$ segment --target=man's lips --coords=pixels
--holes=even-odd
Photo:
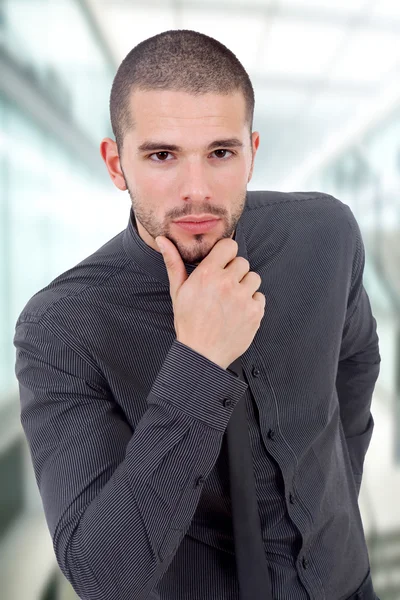
[[[193,223],[209,221],[218,220],[220,219],[211,215],[205,215],[203,216],[197,216],[199,217],[193,216],[188,216],[181,219],[174,221],[178,223],[183,222],[189,222]]]
[[[187,221],[181,222],[174,223],[181,228],[194,233],[202,233],[208,231],[214,227],[219,221],[219,219],[212,219],[214,220],[203,221],[191,222]]]

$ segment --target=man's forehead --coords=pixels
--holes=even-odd
[[[133,128],[130,133],[136,147],[148,141],[168,143],[183,146],[183,141],[179,135],[187,136],[189,134],[197,139],[195,145],[205,147],[217,139],[225,139],[236,138],[246,142],[248,126],[246,122],[244,97],[239,93],[223,96],[219,94],[206,94],[195,96],[187,93],[163,90],[139,91],[134,92],[131,105]],[[185,146],[193,140],[185,138]]]
[[[136,115],[144,114],[159,119],[176,119],[180,121],[195,119],[222,119],[226,120],[234,118],[239,119],[245,116],[245,100],[243,95],[239,90],[228,94],[208,93],[196,95],[181,91],[169,90],[136,90],[132,93],[130,104],[131,108]]]

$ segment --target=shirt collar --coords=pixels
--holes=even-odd
[[[137,228],[133,207],[131,205],[127,228],[125,230],[123,234],[123,245],[126,253],[133,261],[139,265],[141,269],[147,272],[163,284],[169,285],[169,280],[167,271],[162,254],[152,248],[145,243],[139,235]],[[242,217],[238,221],[233,238],[238,244],[238,256],[248,259],[246,246],[241,221]],[[196,265],[184,263],[188,276],[194,271]]]

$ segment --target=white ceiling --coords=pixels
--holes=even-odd
[[[87,0],[118,64],[135,45],[147,38],[168,29],[194,29],[218,39],[233,51],[247,70],[253,83],[256,99],[254,129],[260,132],[260,143],[253,178],[249,188],[285,189],[286,185],[300,185],[313,155],[313,169],[318,165],[318,150],[356,121],[362,112],[364,127],[368,113],[373,119],[375,107],[400,76],[400,0],[218,0],[145,0]],[[293,171],[298,174],[293,181]]]

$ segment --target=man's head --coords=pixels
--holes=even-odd
[[[125,57],[118,70],[112,86],[110,102],[111,122],[116,141],[106,138],[101,142],[100,150],[112,180],[119,189],[129,191],[140,237],[150,246],[158,251],[155,239],[159,234],[167,237],[175,244],[184,262],[197,265],[220,239],[233,236],[244,207],[248,180],[252,177],[255,156],[259,143],[258,132],[252,133],[254,105],[254,92],[248,75],[234,54],[218,41],[203,34],[188,30],[174,30],[161,33],[140,43]],[[185,216],[198,216],[208,213],[220,219],[210,232],[200,233],[188,232],[173,222]]]

